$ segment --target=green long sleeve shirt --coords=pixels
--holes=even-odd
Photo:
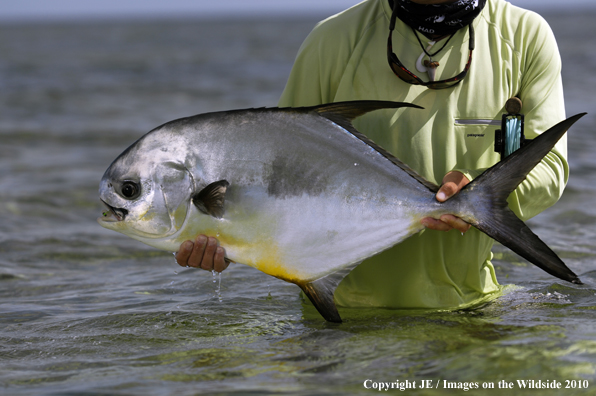
[[[429,180],[439,184],[446,173],[455,169],[472,179],[500,160],[494,149],[494,131],[498,129],[506,100],[516,95],[522,100],[526,138],[532,138],[565,118],[560,59],[555,39],[547,23],[537,14],[516,7],[502,0],[490,0],[473,23],[476,43],[469,73],[461,83],[452,88],[433,90],[404,83],[391,70],[385,57],[391,10],[387,0],[367,0],[318,24],[303,43],[280,101],[279,106],[305,106],[348,100],[386,100],[410,102],[423,106],[424,110],[413,109],[383,110],[367,114],[354,121],[355,127]],[[427,229],[390,249],[363,262],[341,282],[335,294],[336,303],[341,306],[437,309],[452,309],[476,304],[494,296],[500,290],[491,261],[493,240],[473,228],[463,236],[457,231],[441,232]],[[553,204],[560,198],[567,180],[566,141],[564,137],[508,199],[510,207],[523,221],[534,216]],[[462,71],[468,58],[468,28],[459,30],[433,59],[439,62],[436,80],[453,77]],[[402,64],[425,80],[427,75],[416,70],[416,61],[423,51],[412,30],[398,19],[393,36],[393,49]],[[439,41],[429,52],[433,52],[445,43]],[[430,40],[420,35],[425,48]]]

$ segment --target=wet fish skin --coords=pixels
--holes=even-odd
[[[470,183],[460,193],[441,204],[434,197],[439,187],[428,181],[360,133],[351,124],[352,119],[369,111],[417,106],[411,104],[373,101],[357,101],[294,109],[249,109],[205,114],[173,121],[151,131],[132,145],[111,164],[100,182],[100,197],[112,214],[99,218],[99,224],[161,249],[176,251],[182,242],[201,233],[218,237],[232,261],[250,265],[264,272],[300,286],[327,321],[342,322],[332,296],[341,279],[363,260],[398,243],[423,229],[420,219],[450,213],[460,217],[553,275],[579,284],[577,276],[507,208],[506,198],[581,115],[563,121]],[[124,197],[126,183],[137,186],[140,192],[135,197]]]

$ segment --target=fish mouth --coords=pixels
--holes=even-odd
[[[103,204],[105,205],[108,210],[103,212],[102,215],[101,219],[105,221],[111,221],[109,220],[114,219],[117,221],[123,221],[128,213],[128,210],[127,210],[123,208],[116,208],[110,205],[101,199],[100,199]]]

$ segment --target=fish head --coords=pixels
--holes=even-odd
[[[100,183],[99,196],[106,209],[98,220],[101,226],[127,235],[137,239],[154,239],[167,237],[177,232],[183,225],[188,214],[193,188],[193,178],[177,149],[168,149],[168,145],[147,145],[139,142],[129,148],[116,159],[105,172]]]

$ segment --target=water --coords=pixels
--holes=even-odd
[[[593,394],[596,387],[596,235],[594,195],[596,183],[596,141],[592,128],[596,111],[596,52],[594,14],[548,16],[562,51],[568,113],[591,112],[574,127],[569,137],[572,177],[564,197],[556,206],[531,221],[530,225],[581,277],[585,286],[566,284],[525,263],[507,249],[496,247],[498,279],[507,286],[505,296],[476,311],[427,313],[380,310],[340,310],[346,322],[340,325],[324,323],[314,309],[302,303],[297,288],[245,266],[233,265],[216,279],[208,272],[177,267],[170,253],[160,252],[98,226],[94,220],[102,211],[97,198],[98,181],[110,162],[142,133],[171,119],[207,111],[275,105],[301,41],[314,24],[314,20],[110,22],[3,25],[0,29],[0,264],[0,393],[10,395],[53,395],[338,394],[371,393],[363,384],[409,380],[418,386],[406,393],[436,395],[440,390],[419,389],[425,379],[444,387],[443,379],[461,387],[466,381],[479,385],[469,393],[498,395],[500,381],[515,383],[506,394],[519,394],[518,380],[532,379],[545,381],[588,380],[588,388],[563,389],[564,394]],[[563,392],[534,390],[532,394],[559,394]]]

